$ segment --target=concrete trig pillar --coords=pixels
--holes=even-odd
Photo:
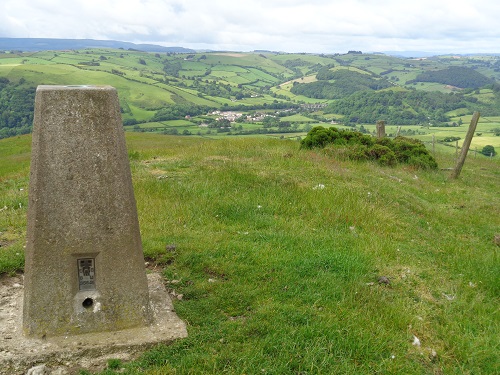
[[[39,86],[36,93],[30,178],[25,275],[25,289],[23,319],[24,335],[38,337],[118,330],[147,325],[150,319],[148,288],[131,176],[116,90],[109,86]]]

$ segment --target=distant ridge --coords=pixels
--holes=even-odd
[[[117,48],[137,50],[147,52],[194,53],[195,50],[179,47],[167,47],[151,44],[138,44],[127,42],[108,40],[80,39],[63,39],[41,38],[0,38],[0,50],[7,51],[28,51],[26,52],[53,50],[66,50],[90,48]]]
[[[421,51],[383,51],[384,54],[397,57],[410,58],[418,58],[431,57],[439,55],[442,55],[442,53],[429,52]]]
[[[439,56],[451,56],[449,55],[456,56],[500,56],[500,53],[490,52],[477,53],[469,52],[451,53],[453,52],[436,52],[414,51],[383,51],[382,53],[386,55],[402,58],[425,58]]]

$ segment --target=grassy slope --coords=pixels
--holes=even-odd
[[[24,259],[24,252],[23,248],[25,240],[26,223],[27,193],[29,178],[29,170],[31,142],[31,135],[0,140],[0,273],[13,272],[23,267]]]
[[[498,248],[491,242],[500,225],[498,213],[500,174],[498,161],[481,158],[467,160],[459,181],[449,181],[446,172],[425,172],[333,160],[316,151],[300,151],[296,142],[257,138],[210,140],[129,133],[127,138],[145,254],[158,262],[170,262],[163,272],[166,279],[177,283],[168,285],[184,298],[174,302],[178,315],[188,323],[189,337],[170,346],[160,346],[126,367],[125,374],[259,373],[276,374],[300,373],[399,374],[492,374],[500,367],[498,337],[500,333],[498,306],[500,291]],[[27,171],[30,137],[26,136],[0,140],[0,207],[7,207],[0,212],[0,265],[2,272],[20,267],[25,233]],[[446,154],[437,155],[442,166],[453,164]],[[379,275],[390,277],[391,286],[377,284]],[[165,251],[166,244],[177,244],[174,252]],[[420,339],[421,347],[411,345],[414,335]]]

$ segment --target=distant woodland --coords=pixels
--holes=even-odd
[[[452,86],[464,89],[467,88],[480,88],[494,82],[492,80],[472,69],[464,67],[449,67],[446,69],[426,72],[418,75],[416,79],[409,83],[418,82],[434,82]]]
[[[333,102],[327,107],[326,112],[345,115],[344,123],[375,123],[381,118],[391,124],[405,125],[432,124],[445,126],[449,119],[446,113],[460,108],[481,109],[485,113],[496,111],[488,106],[479,105],[476,98],[459,93],[453,93],[447,94],[439,92],[409,91],[388,91],[372,92],[364,90]],[[495,90],[500,87],[495,86]]]
[[[35,87],[27,85],[23,79],[14,84],[5,78],[0,77],[0,138],[4,138],[22,134],[26,134],[30,132],[32,127],[34,106]]]
[[[303,95],[311,98],[324,99],[340,99],[361,91],[374,91],[392,87],[391,83],[384,78],[376,78],[370,74],[364,74],[344,69],[335,71],[332,71],[327,68],[322,68],[315,77],[319,81],[303,84],[296,82],[290,91],[297,95]]]

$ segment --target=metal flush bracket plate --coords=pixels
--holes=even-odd
[[[82,259],[77,259],[78,275],[79,291],[85,291],[96,290],[95,277],[95,258],[80,258]]]

